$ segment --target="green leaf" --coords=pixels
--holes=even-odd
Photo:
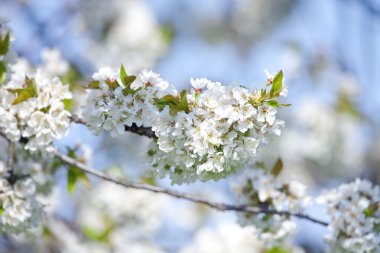
[[[270,92],[271,97],[278,97],[282,89],[283,75],[282,69],[281,71],[279,71],[273,79],[272,86]]]
[[[124,78],[128,75],[127,74],[123,65],[122,63],[120,70],[120,80],[124,83],[122,84],[126,84],[124,82]]]
[[[273,247],[269,249],[264,253],[289,253],[288,251],[279,247]]]
[[[141,178],[141,181],[150,185],[152,185],[156,186],[157,184],[154,177],[152,176],[145,176]]]
[[[49,238],[53,238],[55,237],[50,228],[49,227],[44,225],[42,228],[42,236],[45,237]]]
[[[336,105],[336,110],[339,112],[346,113],[358,119],[363,118],[363,115],[347,94],[340,94]]]
[[[159,109],[163,109],[166,107],[164,106],[169,106],[171,109],[173,105],[177,105],[178,103],[178,102],[177,98],[172,95],[168,94],[159,99],[156,99],[154,103]]]
[[[169,113],[171,116],[176,116],[177,114],[180,110],[177,106],[172,106],[171,108],[170,106]]]
[[[77,175],[74,170],[71,166],[67,172],[67,191],[71,194],[72,194],[74,190],[78,179]]]
[[[9,92],[17,94],[17,96],[13,102],[12,105],[15,105],[28,100],[29,98],[38,96],[37,95],[37,92],[35,86],[34,79],[31,79],[27,77],[25,77],[25,83],[26,87],[21,89],[8,89]]]
[[[186,94],[186,90],[182,90],[184,91],[181,91],[180,96],[179,109],[182,111],[186,111],[184,112],[189,113],[189,108],[187,99]]]
[[[0,210],[0,216],[4,213],[4,209],[1,205]]]
[[[133,75],[129,76],[127,74],[123,65],[121,65],[120,72],[120,78],[122,82],[127,88],[130,87],[131,84],[135,81],[136,77],[136,76]]]
[[[125,96],[129,95],[130,94],[134,95],[134,94],[140,90],[142,88],[140,88],[136,90],[131,89],[130,87],[127,87],[122,90],[122,91]]]
[[[174,36],[174,28],[172,26],[168,25],[162,25],[159,30],[161,34],[161,36],[164,42],[167,44],[171,43],[172,40]]]
[[[112,232],[113,228],[114,227],[110,226],[103,231],[99,231],[93,228],[89,227],[83,227],[82,230],[83,234],[88,238],[91,240],[101,242],[107,242],[109,238],[110,233]]]
[[[272,168],[271,173],[274,177],[278,176],[281,172],[283,167],[283,163],[281,159],[282,158],[278,158],[276,162]]]
[[[0,55],[4,55],[8,52],[10,45],[10,35],[11,34],[7,33],[4,38],[3,40],[0,36]]]
[[[64,109],[68,111],[72,111],[71,110],[73,106],[73,100],[71,99],[63,99],[62,101],[64,105]]]
[[[7,70],[5,65],[4,63],[0,61],[0,83],[4,81],[5,80],[3,80]]]
[[[106,80],[106,82],[108,86],[111,90],[115,90],[116,88],[120,86],[118,82],[116,81],[114,81]]]
[[[45,113],[48,113],[51,107],[49,106],[43,108],[42,108],[39,110]]]
[[[130,87],[131,84],[135,81],[136,77],[137,76],[130,75],[132,76],[127,76],[123,79],[123,83],[128,87]]]
[[[266,166],[264,162],[262,161],[256,161],[256,166],[261,169],[266,169]]]
[[[287,107],[291,106],[291,104],[280,104],[280,106]]]
[[[380,203],[374,203],[370,205],[370,206],[363,210],[363,214],[368,218],[368,217],[372,217],[376,212],[380,206]]]
[[[87,85],[88,90],[89,89],[100,89],[100,82],[98,81],[93,81],[91,82]]]
[[[69,166],[68,170],[67,171],[67,190],[71,195],[75,189],[78,179],[85,187],[89,188],[90,186],[90,182],[87,176],[87,174],[80,170],[78,167],[74,166]],[[68,156],[74,159],[77,159],[74,149],[68,148]]]
[[[267,104],[268,105],[272,107],[276,107],[275,108],[280,106],[280,104],[275,100],[270,100],[266,102]]]

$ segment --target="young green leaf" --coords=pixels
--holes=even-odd
[[[164,106],[169,106],[171,108],[176,105],[178,104],[178,102],[177,98],[172,95],[166,95],[159,99],[156,99],[154,103],[159,109],[163,109],[166,107]]]
[[[137,76],[130,75],[132,76],[128,76],[124,77],[123,82],[123,83],[126,87],[130,87],[131,84],[135,81],[136,77]]]
[[[21,89],[8,89],[9,92],[18,94],[17,95],[17,96],[13,102],[12,105],[15,105],[28,100],[28,99],[32,97],[36,97],[37,95],[36,87],[35,86],[34,79],[31,79],[27,77],[25,79],[25,83],[26,87]]]
[[[281,71],[279,71],[273,79],[272,88],[271,86],[270,94],[272,98],[275,97],[279,96],[280,93],[282,89],[283,76],[283,72]]]
[[[127,74],[123,65],[122,63],[120,70],[120,79],[125,86],[124,79],[127,75]]]
[[[270,100],[266,102],[267,104],[268,105],[272,107],[276,107],[275,108],[280,106],[280,104],[275,100]]]
[[[106,80],[106,82],[108,86],[111,90],[115,90],[118,86],[119,88],[119,84],[116,80],[114,81]]]
[[[74,190],[78,179],[77,175],[71,167],[70,167],[67,172],[67,189],[68,193],[72,194]]]
[[[98,81],[93,81],[91,82],[87,85],[88,90],[89,89],[100,89],[100,82]]]
[[[68,111],[72,111],[71,110],[73,106],[73,100],[71,99],[63,99],[62,101],[64,105],[64,109]]]
[[[266,166],[264,162],[262,161],[256,161],[256,166],[261,169],[266,169]]]
[[[289,253],[288,251],[279,247],[273,247],[269,249],[264,253]]]
[[[283,167],[283,163],[281,159],[282,158],[278,158],[273,167],[272,168],[271,173],[274,177],[278,176],[281,172]]]
[[[0,61],[0,83],[4,81],[5,80],[3,80],[7,70],[6,71],[6,67],[4,63]]]
[[[133,75],[129,76],[127,74],[123,65],[121,65],[120,72],[120,78],[125,87],[129,88],[131,84],[135,81],[136,77],[136,76]]]
[[[380,204],[376,203],[373,203],[373,204],[369,206],[365,209],[364,208],[363,213],[368,219],[368,217],[372,217],[380,207]]]
[[[107,242],[109,241],[109,237],[111,233],[114,229],[114,225],[110,224],[102,231],[100,231],[90,227],[83,227],[82,230],[83,234],[88,238],[91,240],[97,241],[100,242]]]
[[[8,52],[10,45],[10,35],[11,34],[7,33],[4,38],[3,40],[0,36],[0,55],[4,55]]]
[[[187,99],[186,94],[186,90],[182,90],[184,91],[181,91],[180,96],[179,109],[182,111],[186,111],[184,112],[189,113],[189,108]]]
[[[67,190],[69,194],[72,194],[75,188],[78,181],[79,180],[86,188],[90,187],[90,182],[88,178],[86,173],[85,173],[75,166],[69,166],[68,170],[67,171]],[[68,156],[74,159],[77,159],[74,149],[68,148]]]

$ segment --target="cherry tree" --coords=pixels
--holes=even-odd
[[[89,185],[91,175],[104,181],[91,189],[95,193],[84,200],[82,210],[91,209],[93,203],[100,204],[108,213],[111,221],[102,226],[102,233],[91,230],[85,218],[81,219],[84,234],[92,240],[118,240],[108,238],[115,226],[114,222],[122,220],[131,210],[143,207],[142,212],[151,212],[139,201],[146,200],[150,205],[161,206],[169,196],[195,202],[220,211],[234,211],[237,215],[237,223],[248,228],[241,235],[246,237],[246,231],[256,235],[266,252],[293,252],[291,237],[296,233],[297,225],[294,218],[309,221],[318,226],[327,226],[329,231],[325,238],[329,252],[380,252],[380,187],[360,179],[323,192],[316,199],[308,194],[305,185],[295,180],[285,181],[279,178],[283,167],[283,160],[274,158],[274,166],[268,166],[256,160],[256,155],[276,138],[281,138],[282,131],[286,131],[285,122],[277,117],[278,110],[292,110],[285,98],[288,92],[282,70],[274,74],[267,72],[267,81],[262,86],[252,90],[238,84],[226,85],[204,78],[193,78],[189,80],[188,88],[181,91],[151,70],[144,70],[139,73],[129,73],[122,64],[120,68],[102,67],[92,75],[92,80],[85,85],[85,102],[77,111],[71,107],[76,93],[59,78],[69,67],[59,60],[55,51],[45,51],[45,63],[36,67],[24,67],[11,48],[12,36],[5,22],[0,22],[0,136],[7,151],[0,159],[0,230],[10,234],[22,234],[34,228],[55,223],[46,213],[46,202],[40,200],[52,193],[53,186],[57,183],[54,176],[61,167],[67,169],[67,191],[73,192],[77,183]],[[169,178],[172,184],[189,184],[197,182],[212,182],[239,174],[238,184],[233,186],[237,199],[236,203],[225,203],[213,201],[211,196],[199,196],[147,183],[128,180],[121,173],[109,173],[96,170],[87,164],[89,157],[84,147],[71,147],[64,150],[57,147],[56,142],[67,134],[74,123],[87,127],[95,136],[108,131],[113,139],[131,132],[150,139],[150,145],[146,152],[153,178]],[[328,222],[309,215],[305,209],[314,202],[326,205],[330,218]],[[108,202],[111,195],[128,194],[129,190],[131,208],[126,210],[116,204]],[[135,218],[154,231],[154,222],[134,214]],[[184,252],[202,252],[195,247],[182,250]],[[159,252],[145,243],[146,251]],[[144,195],[134,202],[133,195]],[[229,229],[236,229],[236,224],[228,224]],[[205,235],[200,235],[198,240],[201,245]],[[219,238],[225,237],[221,228]],[[97,246],[89,244],[94,251]],[[65,237],[72,238],[68,231]],[[48,233],[56,233],[52,228]],[[110,195],[101,195],[106,191]]]

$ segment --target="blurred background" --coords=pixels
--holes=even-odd
[[[279,118],[287,121],[282,136],[260,152],[258,159],[272,165],[279,156],[284,160],[285,172],[283,176],[288,180],[297,179],[306,184],[311,194],[316,196],[324,188],[329,188],[358,177],[366,178],[376,183],[380,183],[380,82],[378,77],[380,69],[380,0],[374,0],[159,0],[85,0],[0,0],[0,16],[7,18],[15,38],[13,49],[22,57],[37,66],[43,64],[45,49],[53,49],[69,66],[61,77],[71,84],[78,96],[76,108],[83,102],[83,86],[100,66],[119,67],[122,62],[131,74],[148,67],[179,88],[190,88],[189,77],[204,77],[227,84],[236,82],[250,88],[261,87],[266,81],[264,69],[274,72],[283,70],[290,93],[285,100],[291,107],[282,109]],[[13,238],[3,237],[0,244],[10,252],[186,252],[264,252],[250,229],[237,227],[233,213],[219,213],[200,206],[162,196],[122,189],[95,180],[92,189],[78,188],[74,195],[67,195],[65,171],[58,171],[57,178],[59,185],[51,198],[51,210],[42,238],[25,235]],[[149,140],[129,134],[122,138],[112,138],[108,135],[94,136],[81,126],[73,125],[69,136],[56,144],[62,147],[82,144],[86,151],[93,154],[89,162],[97,169],[104,169],[130,179],[143,181],[205,196],[213,200],[233,203],[235,198],[231,186],[232,179],[181,186],[170,186],[170,181],[153,179],[144,153]],[[299,232],[292,243],[298,247],[279,252],[323,252],[323,234],[327,231],[316,224],[300,222]],[[323,208],[314,206],[308,211],[314,216],[326,219]]]

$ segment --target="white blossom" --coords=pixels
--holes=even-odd
[[[152,146],[150,153],[154,153],[151,165],[160,176],[170,175],[173,183],[193,182],[197,179],[203,181],[220,179],[241,168],[253,158],[262,145],[266,144],[271,136],[280,135],[284,122],[276,119],[277,109],[264,105],[257,105],[251,102],[251,95],[248,89],[236,85],[224,86],[217,82],[213,82],[204,78],[189,80],[196,90],[185,94],[189,111],[180,110],[173,113],[170,105],[181,99],[174,87],[150,70],[143,70],[130,85],[131,92],[122,83],[117,87],[112,87],[106,82],[110,77],[110,73],[117,73],[109,68],[103,68],[93,75],[94,79],[100,82],[100,88],[87,88],[87,103],[83,109],[83,117],[89,127],[95,133],[99,133],[103,129],[111,132],[112,137],[123,134],[124,127],[133,125],[151,127],[157,138]],[[160,99],[170,99],[161,101],[160,108],[157,104]],[[206,86],[204,92],[199,91]],[[112,74],[113,80],[117,78]]]
[[[244,205],[260,206],[269,210],[282,211],[286,211],[292,213],[303,213],[305,208],[310,204],[310,198],[306,196],[306,189],[304,185],[297,181],[293,181],[288,183],[281,182],[278,178],[269,173],[259,169],[255,169],[245,173],[239,179],[239,184],[234,187],[236,191],[239,195],[240,203]],[[268,247],[286,242],[296,232],[296,223],[288,217],[277,214],[266,214],[264,213],[258,214],[243,213],[239,215],[239,223],[245,226],[253,225],[259,239]],[[241,181],[245,182],[242,187]]]
[[[197,78],[195,79],[191,78],[190,81],[192,87],[196,90],[201,90],[211,82],[208,79],[204,78]]]
[[[0,223],[0,230],[4,232],[19,233],[36,226],[41,222],[42,215],[43,213],[41,204],[36,200],[36,187],[34,182],[29,178],[23,179],[19,179],[14,182],[10,182],[9,178],[13,176],[9,174],[5,176],[3,175],[0,178],[0,204],[1,208]],[[0,172],[3,174],[7,169],[1,160],[0,163]]]
[[[379,186],[374,186],[367,180],[356,179],[354,182],[341,185],[337,188],[324,193],[316,199],[319,204],[327,204],[327,212],[331,219],[328,229],[330,233],[324,238],[329,245],[329,252],[366,253],[380,251],[380,234],[379,230],[380,222],[380,190]]]
[[[66,111],[63,102],[64,99],[71,99],[72,95],[67,85],[63,85],[58,78],[49,79],[37,69],[35,76],[29,79],[24,78],[21,83],[12,82],[13,88],[6,86],[0,88],[0,110],[4,115],[0,120],[0,128],[4,129],[4,132],[10,140],[16,142],[22,137],[27,138],[28,141],[24,148],[35,151],[39,148],[51,149],[52,138],[60,138],[67,133],[70,121],[70,113]],[[20,91],[15,92],[11,91],[15,89],[19,90],[26,89],[26,84],[35,92],[27,95],[31,96],[14,105],[14,101],[18,98]]]

